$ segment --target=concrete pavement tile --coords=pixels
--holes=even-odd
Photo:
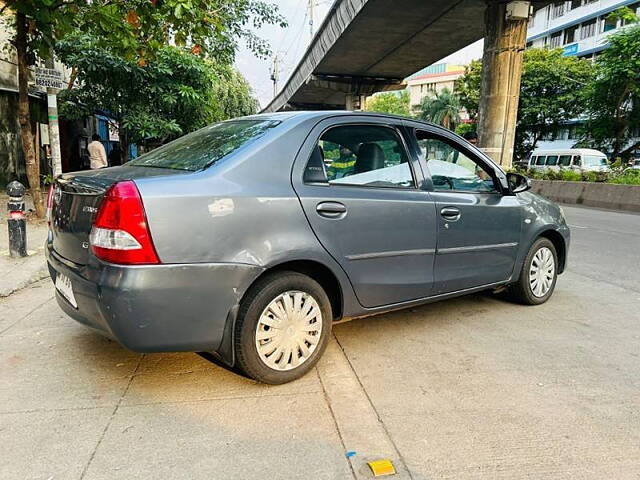
[[[244,479],[351,479],[350,470],[330,413],[321,393],[268,397],[219,400],[201,402],[120,407],[106,433],[87,472],[85,480],[110,480],[140,478],[205,480]]]
[[[0,298],[0,334],[6,331],[22,321],[22,319],[38,309],[46,302],[53,298],[53,291],[49,288],[49,284],[44,280],[13,294],[8,297]]]
[[[74,328],[78,326],[77,322],[66,315],[58,306],[55,298],[51,298],[37,309],[6,330],[4,334],[34,334],[41,335],[43,330],[51,328]]]
[[[640,471],[640,445],[638,441],[638,429],[626,423],[627,416],[601,418],[585,416],[565,416],[562,411],[532,410],[523,414],[516,414],[508,409],[478,407],[470,410],[452,410],[448,413],[440,412],[406,416],[385,415],[385,422],[411,470],[424,478],[461,479],[491,478],[502,479],[525,478],[562,479],[601,479],[605,478],[636,479]]]
[[[410,475],[399,452],[394,445],[370,400],[337,342],[332,338],[325,353],[330,354],[318,364],[318,374],[321,379],[325,393],[346,451],[356,451],[357,455],[348,459],[351,463],[354,474],[357,479],[366,479],[371,478],[371,472],[367,462],[383,459],[391,460],[395,467],[397,479],[411,479]]]
[[[129,352],[118,345],[81,326],[69,328],[52,328],[44,330],[39,334],[32,332],[16,334],[6,334],[0,337],[0,396],[0,412],[23,411],[31,410],[107,406],[116,404],[138,363],[139,355]]]
[[[113,407],[107,408],[0,414],[0,477],[4,480],[72,480],[79,479],[81,473],[98,441],[113,411]],[[41,400],[46,403],[46,397]],[[4,398],[4,392],[0,397]]]
[[[193,353],[178,353],[174,354],[153,354],[145,356],[123,400],[123,405],[195,401],[233,397],[249,397],[319,392],[322,390],[316,375],[313,371],[301,379],[289,384],[273,386],[258,383],[210,362]]]

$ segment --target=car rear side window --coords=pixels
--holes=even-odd
[[[567,167],[571,165],[571,155],[561,155],[559,158],[558,165],[562,167]]]
[[[546,161],[546,165],[549,166],[556,166],[558,161],[558,156],[556,155],[551,155],[547,157]]]
[[[536,166],[540,166],[545,165],[546,157],[547,156],[538,156],[535,164]]]
[[[370,187],[414,188],[415,183],[403,143],[396,131],[391,127],[372,125],[345,125],[332,128],[323,133],[314,149],[306,167],[304,175],[304,182],[328,182],[332,185],[344,185]]]
[[[273,120],[236,120],[213,124],[182,137],[137,158],[127,163],[127,165],[194,171],[205,169],[236,150],[262,136],[281,122]]]

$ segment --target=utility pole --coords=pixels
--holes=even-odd
[[[312,42],[314,35],[314,8],[315,0],[308,0],[308,13],[309,17],[310,35],[310,43]]]
[[[480,101],[478,127],[478,144],[491,158],[505,168],[510,168],[512,164],[524,49],[526,45],[526,36],[528,20],[532,12],[530,1],[513,1],[506,4],[499,0],[491,0],[487,5],[485,13],[485,39],[482,63],[481,97]]]
[[[271,79],[273,83],[273,97],[275,98],[278,92],[279,68],[280,60],[277,51],[274,55],[272,63],[270,80]]]
[[[62,173],[59,126],[58,116],[57,95],[58,89],[54,88],[47,88],[48,120],[50,149],[51,153],[53,176],[54,178]]]

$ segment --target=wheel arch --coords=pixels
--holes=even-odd
[[[331,303],[334,320],[340,319],[343,315],[344,301],[342,288],[338,279],[331,269],[319,261],[313,260],[290,260],[266,268],[251,284],[244,293],[243,296],[252,288],[254,284],[266,276],[279,272],[291,271],[303,274],[311,278],[320,284],[327,294]]]
[[[565,270],[567,252],[567,248],[564,237],[557,231],[553,229],[547,229],[540,232],[534,241],[540,238],[545,238],[552,242],[556,250],[558,258],[558,274],[561,274]]]
[[[245,299],[247,293],[256,283],[266,276],[277,272],[292,271],[306,275],[318,282],[326,292],[331,303],[334,320],[342,318],[344,311],[344,298],[343,289],[338,278],[332,270],[324,264],[315,260],[290,260],[271,265],[258,275],[244,291],[238,303],[228,313],[222,340],[216,351],[200,353],[203,357],[210,360],[218,359],[230,367],[234,367],[236,361],[233,337],[240,303]]]

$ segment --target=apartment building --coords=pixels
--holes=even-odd
[[[607,36],[625,26],[624,22],[611,20],[607,18],[611,12],[625,6],[640,14],[640,0],[572,0],[570,1],[557,1],[537,11],[529,23],[527,38],[527,47],[542,48],[562,48],[565,55],[575,55],[581,57],[592,57],[607,47]]]
[[[412,75],[405,80],[410,99],[410,106],[412,110],[419,105],[424,97],[432,93],[438,93],[446,88],[454,92],[455,81],[465,73],[465,66],[442,63],[432,65],[421,70]]]
[[[625,22],[607,19],[610,13],[622,7],[628,7],[640,16],[640,0],[572,0],[555,2],[537,11],[529,23],[527,38],[527,48],[562,48],[566,56],[577,56],[583,58],[593,58],[608,46],[607,37],[625,26]],[[570,148],[581,140],[580,129],[584,121],[577,119],[567,123],[565,127],[541,140],[538,144],[538,148]]]

